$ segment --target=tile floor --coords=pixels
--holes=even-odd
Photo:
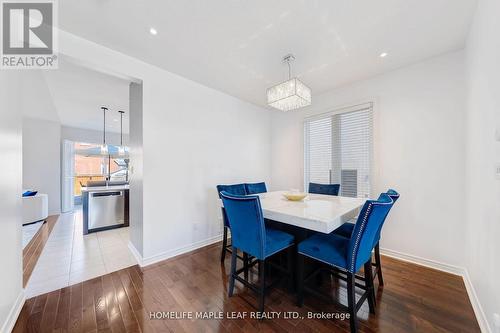
[[[128,247],[129,228],[122,228],[85,235],[82,234],[82,212],[80,208],[73,213],[61,214],[45,246],[26,287],[26,294],[28,298],[68,286],[137,264]]]

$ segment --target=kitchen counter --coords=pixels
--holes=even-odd
[[[106,186],[86,187],[82,187],[81,190],[82,192],[97,191],[105,191],[112,190],[110,191],[117,190],[129,190],[129,185],[112,185],[110,186]]]

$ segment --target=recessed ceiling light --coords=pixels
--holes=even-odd
[[[157,35],[158,32],[157,31],[155,28],[150,28],[150,30],[149,30],[151,35]]]
[[[385,52],[381,53],[380,56],[382,58],[384,58],[389,54]]]

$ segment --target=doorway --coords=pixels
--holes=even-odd
[[[56,215],[48,220],[36,245],[36,257],[28,258],[30,270],[25,279],[26,293],[29,298],[137,264],[136,260],[129,247],[132,236],[131,227],[123,227],[111,230],[95,232],[87,235],[83,233],[83,220],[82,189],[93,182],[105,181],[128,184],[134,178],[130,171],[131,161],[136,159],[136,165],[141,163],[142,155],[134,156],[129,149],[129,142],[131,123],[131,110],[127,107],[131,101],[130,91],[132,83],[142,91],[142,85],[120,77],[67,61],[61,58],[60,67],[57,72],[39,74],[44,76],[40,83],[47,92],[47,96],[57,112],[50,121],[52,128],[46,130],[37,125],[33,127],[33,138],[39,137],[42,132],[58,133],[51,141],[38,139],[31,140],[38,145],[29,150],[28,154],[53,148],[59,150],[49,159],[31,158],[28,168],[36,171],[41,169],[37,164],[59,165],[59,173],[46,182],[53,184],[55,176],[60,180],[59,195],[49,193],[49,202],[60,201],[60,207]],[[102,153],[103,132],[102,115],[99,108],[104,105],[109,107],[106,124],[106,154]],[[129,188],[142,203],[142,193],[137,192],[137,179],[133,188]],[[134,144],[137,150],[142,150],[142,139]],[[46,192],[42,184],[34,187],[42,193]],[[142,104],[142,98],[133,98],[135,105]],[[36,179],[43,179],[47,174],[39,172]],[[135,121],[143,116],[141,112],[134,116]],[[38,113],[28,116],[32,119],[38,119]],[[120,116],[123,116],[123,131],[121,131]],[[133,225],[138,229],[142,229],[142,223]],[[142,136],[142,132],[133,137]],[[118,112],[125,111],[124,115]]]

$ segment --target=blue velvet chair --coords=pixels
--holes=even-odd
[[[262,182],[258,183],[247,183],[245,184],[246,194],[249,195],[253,194],[266,193],[267,191],[266,185],[265,182]]]
[[[364,301],[368,299],[370,313],[375,313],[375,298],[371,265],[371,255],[377,234],[388,213],[394,202],[390,196],[384,193],[376,200],[367,200],[360,213],[350,238],[343,237],[334,233],[326,234],[316,234],[300,243],[298,247],[299,258],[298,263],[298,305],[302,307],[304,291],[326,298],[330,298],[304,285],[304,261],[306,257],[320,262],[329,265],[330,272],[335,274],[339,271],[346,275],[348,306],[337,303],[348,311],[350,315],[351,332],[357,332],[357,321],[356,314]],[[356,284],[356,273],[364,265],[365,277],[365,285]],[[355,286],[361,287],[364,291],[358,302],[356,300]],[[314,276],[313,273],[306,281]]]
[[[384,221],[377,232],[375,239],[374,250],[374,256],[375,261],[372,265],[376,268],[373,274],[373,278],[378,277],[379,285],[383,286],[384,284],[382,271],[381,264],[380,252],[379,243],[381,235],[381,231],[383,226]],[[354,229],[355,225],[352,223],[345,223],[341,226],[332,232],[332,233],[348,238],[350,238]],[[395,203],[399,199],[400,195],[398,192],[392,189],[390,189],[385,193],[390,196]]]
[[[229,225],[225,209],[221,206],[223,221],[223,242],[221,254],[221,263],[225,261],[226,252],[231,252],[231,244],[228,244],[228,233]],[[231,194],[240,195],[247,195],[245,184],[234,184],[232,185],[217,185],[217,191],[219,196],[222,200],[220,192],[224,191]]]
[[[265,226],[261,205],[258,196],[247,196],[233,195],[227,192],[221,192],[222,199],[226,212],[231,230],[232,240],[231,274],[229,284],[229,297],[233,296],[235,279],[259,294],[259,304],[258,311],[264,312],[264,300],[267,287],[266,288],[265,274],[266,260],[270,257],[288,248],[288,263],[286,269],[278,266],[280,270],[287,274],[289,281],[293,278],[293,273],[294,237],[288,233],[270,228]],[[259,264],[259,287],[249,283],[246,277],[243,279],[238,275],[246,269],[244,267],[236,271],[236,257],[237,249],[256,258]]]
[[[340,188],[340,184],[327,184],[309,183],[309,187],[308,191],[309,193],[320,194],[336,196],[338,196]]]

